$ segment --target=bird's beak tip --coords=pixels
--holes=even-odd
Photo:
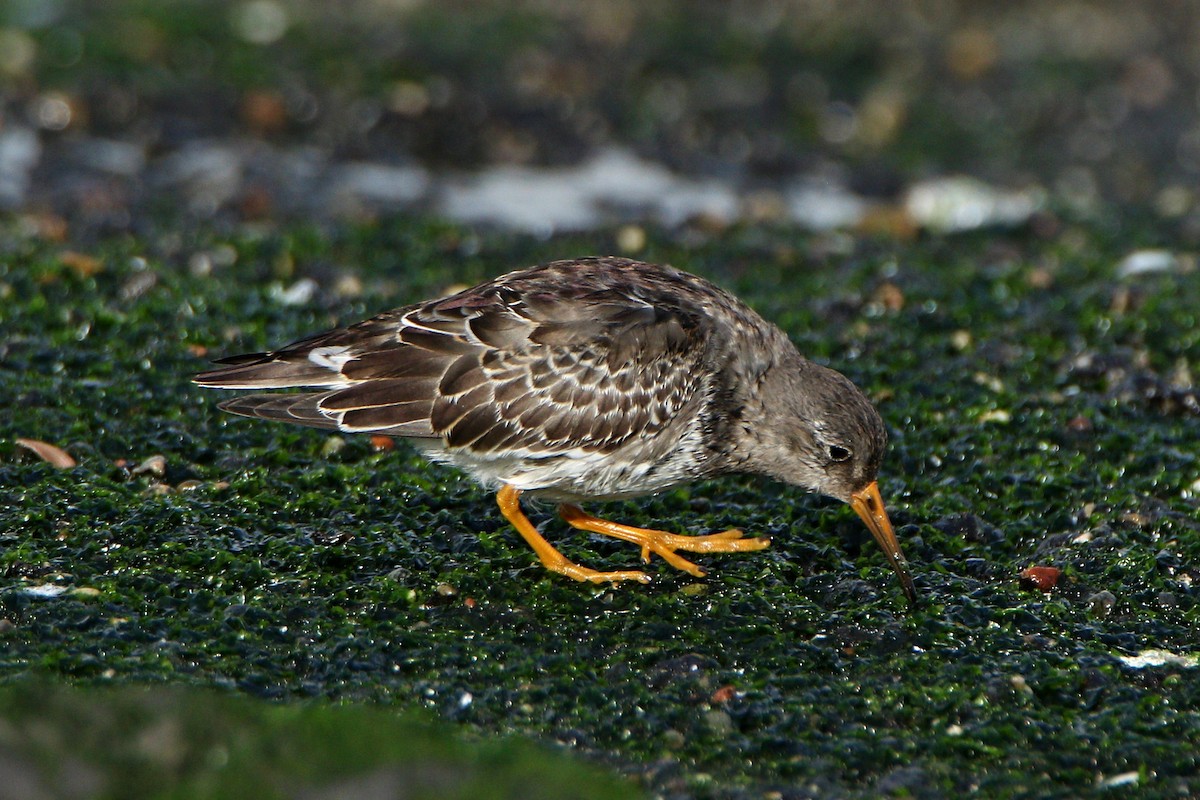
[[[849,504],[862,519],[885,554],[897,575],[910,605],[914,605],[917,601],[916,591],[904,556],[887,513],[876,481],[873,480],[863,488],[851,494]]]

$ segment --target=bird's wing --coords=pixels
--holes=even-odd
[[[375,431],[410,437],[443,438],[447,445],[484,453],[503,449],[538,454],[580,449],[608,452],[635,436],[652,435],[667,425],[683,407],[700,400],[711,324],[699,309],[659,302],[608,285],[563,287],[561,279],[513,275],[456,295],[383,314],[358,324],[307,339],[271,353],[234,357],[224,367],[196,376],[201,385],[235,389],[318,388],[319,392],[251,395],[224,402],[221,408],[238,414],[352,432]]]

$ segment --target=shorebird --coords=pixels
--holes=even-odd
[[[734,530],[704,535],[681,535],[604,520],[582,511],[579,502],[637,497],[696,480],[737,472],[764,476],[847,502],[864,521],[894,569],[910,603],[917,595],[875,480],[888,438],[881,417],[866,396],[844,375],[803,358],[785,334],[731,294],[705,280],[672,267],[610,256],[559,261],[513,272],[452,295],[389,311],[353,325],[319,334],[273,351],[228,357],[193,379],[202,386],[243,390],[308,389],[301,392],[266,392],[225,400],[219,407],[234,414],[351,433],[381,433],[408,439],[430,459],[459,467],[495,493],[501,511],[549,570],[583,582],[650,581],[642,570],[600,571],[571,562],[546,541],[520,508],[522,494],[557,502],[560,516],[572,527],[638,544],[645,563],[653,554],[695,577],[705,573],[678,552],[723,553],[760,550],[770,541]]]

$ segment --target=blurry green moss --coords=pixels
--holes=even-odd
[[[511,737],[477,740],[449,726],[386,707],[321,703],[270,703],[211,690],[161,686],[73,689],[36,682],[19,682],[0,687],[0,745],[9,787],[20,786],[32,796],[45,795],[103,798],[212,798],[359,797],[458,798],[462,800],[628,798],[641,794],[631,783],[561,754]]]

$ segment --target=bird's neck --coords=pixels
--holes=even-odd
[[[788,388],[781,385],[786,374],[807,363],[783,333],[773,326],[765,325],[757,330],[737,333],[744,338],[757,337],[753,342],[734,342],[727,367],[716,372],[720,380],[709,406],[713,432],[710,438],[716,449],[714,460],[721,472],[747,473],[779,478],[785,468],[771,455],[782,446],[778,430],[779,414],[769,406]],[[747,360],[747,354],[754,354],[754,360]]]

